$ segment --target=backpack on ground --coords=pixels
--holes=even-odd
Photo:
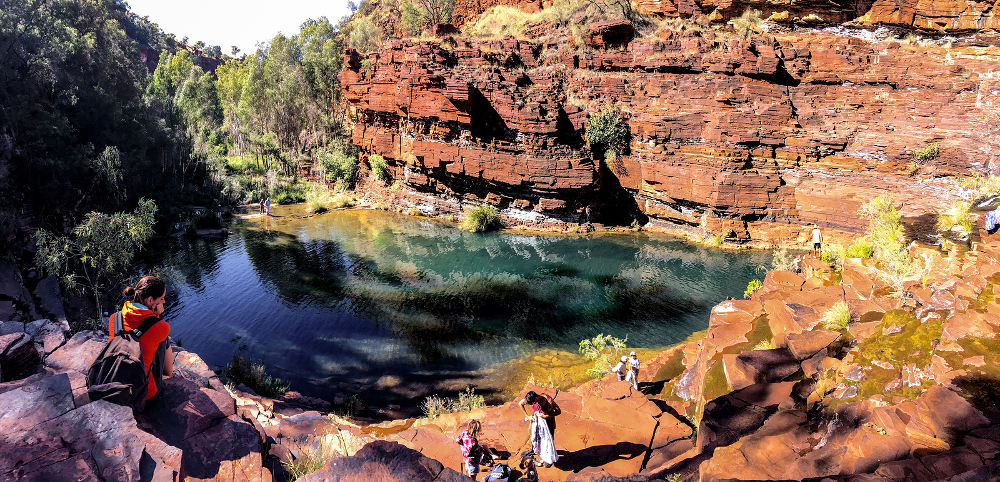
[[[484,477],[484,482],[508,482],[512,471],[508,465],[501,463],[493,467],[492,471]]]
[[[143,410],[145,406],[149,373],[144,367],[141,345],[139,341],[140,336],[160,320],[154,316],[147,317],[136,329],[124,330],[121,312],[116,312],[112,319],[115,335],[98,356],[88,370],[87,383],[90,400],[104,400],[121,405],[130,406],[137,411]],[[150,371],[154,368],[151,362]]]

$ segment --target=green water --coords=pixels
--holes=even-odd
[[[770,264],[770,252],[731,252],[697,246],[669,237],[642,233],[563,236],[509,233],[474,234],[459,230],[448,223],[375,211],[349,210],[302,218],[300,206],[274,208],[275,218],[239,221],[228,238],[213,240],[178,240],[162,262],[171,276],[172,303],[166,315],[183,346],[202,355],[210,365],[223,365],[243,343],[249,356],[264,362],[272,373],[290,381],[293,389],[326,398],[358,392],[368,404],[405,404],[470,382],[487,394],[496,390],[478,375],[496,364],[549,348],[574,351],[580,340],[603,332],[628,337],[630,347],[660,347],[673,344],[706,327],[711,307],[728,297],[740,297],[749,280],[762,275],[757,267]]]

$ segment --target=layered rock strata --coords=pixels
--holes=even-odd
[[[995,48],[919,46],[891,40],[876,42],[818,32],[754,36],[746,41],[716,33],[667,32],[661,37],[629,41],[624,48],[580,52],[518,40],[444,43],[393,41],[367,59],[350,50],[340,77],[354,123],[353,140],[367,153],[377,153],[389,160],[393,176],[415,194],[409,200],[425,212],[456,212],[469,203],[487,202],[501,207],[512,222],[531,224],[550,221],[622,223],[645,216],[657,223],[721,234],[733,240],[795,237],[785,226],[811,224],[857,232],[865,222],[856,215],[861,204],[881,193],[890,193],[900,201],[904,217],[941,208],[956,196],[956,184],[946,176],[998,169],[1000,81],[995,74]],[[584,136],[587,116],[610,104],[620,105],[632,137],[623,155],[601,158],[589,149]],[[939,146],[939,155],[918,157],[913,151],[932,145]]]

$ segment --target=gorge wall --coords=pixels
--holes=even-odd
[[[425,212],[458,212],[462,204],[485,202],[499,206],[507,217],[524,223],[575,222],[629,223],[633,219],[717,234],[739,241],[781,239],[799,232],[789,226],[811,224],[858,232],[864,221],[856,215],[861,204],[883,192],[894,194],[905,217],[942,208],[957,194],[953,176],[997,170],[1000,126],[1000,51],[981,36],[947,42],[877,40],[865,30],[819,30],[756,34],[747,39],[723,31],[683,27],[636,39],[629,23],[590,24],[586,46],[509,39],[500,41],[446,40],[439,42],[393,40],[366,58],[349,49],[340,77],[353,123],[353,141],[366,152],[383,155],[411,195],[409,200]],[[620,106],[632,135],[627,151],[609,163],[590,151],[583,134],[588,116],[611,104]],[[916,20],[896,21],[902,8],[880,1],[860,22],[912,25]],[[912,151],[933,144],[940,147],[939,157],[919,160]],[[958,12],[952,25],[970,16]],[[992,15],[975,22],[992,25]]]

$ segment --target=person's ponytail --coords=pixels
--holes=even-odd
[[[126,287],[122,292],[123,297],[128,301],[141,302],[147,298],[158,298],[164,295],[165,291],[165,284],[160,278],[150,275],[142,277],[135,287]]]

